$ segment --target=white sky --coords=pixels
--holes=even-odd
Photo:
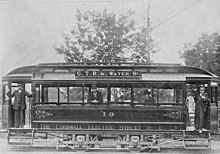
[[[147,7],[148,1],[150,4],[150,18],[153,27],[159,24],[168,18],[199,0],[125,0],[66,0],[62,1],[54,0],[41,0],[25,1],[19,0],[7,1],[1,0],[0,3],[0,77],[15,68],[26,65],[33,65],[44,62],[64,62],[63,56],[57,54],[53,47],[55,45],[59,46],[63,41],[62,34],[69,33],[71,29],[75,24],[76,19],[75,18],[76,8],[78,8],[82,11],[92,10],[103,11],[104,8],[107,8],[108,12],[119,13],[123,13],[130,9],[136,12],[135,18],[137,23],[142,23],[146,22]],[[182,48],[184,43],[189,42],[195,42],[202,32],[220,32],[220,0],[200,0],[197,4],[191,7],[154,30],[152,33],[153,39],[159,44],[160,51],[152,57],[154,62],[177,63],[181,63],[178,52]]]

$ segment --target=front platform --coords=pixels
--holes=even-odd
[[[182,130],[183,136],[183,145],[185,149],[206,149],[211,147],[211,142],[210,144],[211,138],[211,132],[208,130],[184,130],[183,132]]]

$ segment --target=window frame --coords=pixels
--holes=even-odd
[[[151,90],[152,94],[152,98],[153,96],[155,101],[152,105],[169,105],[182,104],[182,103],[184,99],[184,88],[185,82],[135,82],[131,83],[125,82],[112,82],[108,83],[97,83],[97,88],[105,88],[106,90],[106,100],[102,102],[108,106],[109,106],[113,104],[128,104],[133,107],[137,104],[135,103],[144,105],[144,102],[139,102],[135,100],[135,88],[140,88],[147,89]],[[34,89],[35,92],[39,91],[37,95],[35,99],[35,103],[38,104],[55,104],[59,105],[66,104],[79,104],[83,106],[87,104],[86,97],[88,91],[88,94],[91,90],[91,85],[95,83],[70,83],[72,84],[64,83],[66,84],[59,83],[53,84],[55,83],[36,83],[38,84],[34,84],[35,90]],[[130,101],[118,102],[114,102],[112,99],[111,93],[112,88],[129,88],[130,90]],[[172,90],[173,88],[173,97],[174,101],[172,102],[165,103],[160,101],[159,94],[159,92],[158,94],[160,88],[164,89],[167,85],[171,87]],[[72,87],[81,87],[82,89],[81,94],[82,92],[81,101],[82,102],[71,102],[70,99],[70,88]],[[44,88],[48,88],[51,87],[56,87],[58,88],[57,97],[57,101],[49,102],[48,101],[45,97],[45,92]],[[60,88],[66,88],[66,93],[67,97],[65,102],[60,101]],[[179,88],[181,90],[179,98],[179,103],[177,97],[177,92]],[[36,88],[40,88],[37,91]],[[88,88],[87,90],[84,88]],[[41,98],[36,98],[39,97]]]

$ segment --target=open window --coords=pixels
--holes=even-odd
[[[131,106],[140,104],[145,105],[167,104],[170,105],[184,102],[183,101],[183,84],[179,83],[132,83],[134,84],[128,83],[110,83],[106,84],[100,83],[96,85],[97,90],[102,94],[103,101],[102,104],[111,105],[115,104]],[[89,104],[88,99],[90,92],[91,94],[93,83],[89,84],[73,84],[69,85],[65,84],[61,85],[56,84],[35,84],[35,90],[36,96],[35,101],[36,103],[45,104],[74,104],[85,105]]]
[[[157,89],[156,96],[157,94],[158,103],[163,104],[169,104],[167,105],[171,104],[182,103],[183,101],[183,89],[182,84],[168,83],[161,83],[163,84],[158,84]]]
[[[147,84],[134,84],[133,93],[134,97],[134,101],[132,102],[135,104],[144,104],[149,103],[147,104],[156,103],[156,100],[157,102],[155,95],[156,97],[155,93],[156,94],[154,89],[156,88],[154,87],[153,86],[153,85],[149,83],[145,83]]]
[[[101,104],[107,105],[108,99],[108,91],[107,84],[96,84],[98,85],[92,84],[85,84],[84,87],[84,98],[85,98],[84,102],[85,104],[89,104],[90,103],[88,99],[89,98],[89,94],[92,93],[93,89],[92,91],[92,86],[95,85],[97,90],[102,96],[103,102]]]
[[[88,99],[88,96],[91,91],[91,85],[93,84],[85,84],[87,85],[80,84],[82,85],[77,84],[65,85],[45,84],[36,84],[34,90],[36,94],[35,97],[35,103],[40,104],[86,104]],[[102,93],[103,99],[103,103],[107,103],[107,86],[98,86],[97,89]]]
[[[29,93],[32,93],[32,87],[30,82],[25,80],[23,81],[4,81],[3,83],[2,92],[2,124],[3,128],[9,128],[14,127],[15,120],[14,117],[15,116],[14,113],[15,111],[13,106],[14,102],[15,96],[9,95],[12,94],[18,89],[18,85],[21,84],[24,90]],[[29,128],[30,126],[30,109],[31,99],[26,97],[25,100],[26,108],[27,109],[23,110],[23,115],[25,118],[24,120],[25,122],[24,128]]]
[[[79,86],[72,86],[64,88],[68,91],[69,89],[69,92],[67,92],[64,94],[62,95],[67,95],[62,97],[66,97],[69,103],[82,103],[83,101],[83,88]]]

